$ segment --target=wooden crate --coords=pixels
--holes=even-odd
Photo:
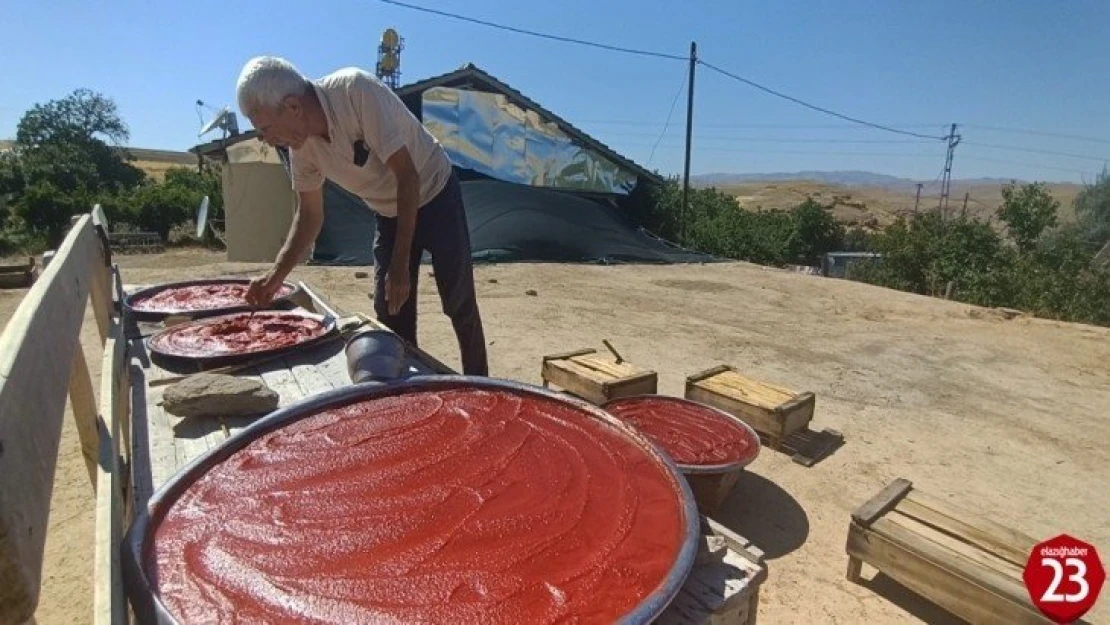
[[[1022,573],[1027,559],[1037,541],[1032,538],[913,488],[912,483],[904,479],[896,479],[852,514],[846,548],[849,558],[847,578],[859,583],[862,564],[867,563],[904,586],[961,618],[973,623],[997,622],[1010,624],[1051,623],[1032,604],[1023,583]]]
[[[6,264],[0,265],[0,288],[22,288],[29,287],[34,283],[36,276],[36,265],[34,257],[29,257],[27,263],[11,264]]]
[[[708,517],[701,516],[702,539],[695,565],[682,589],[668,607],[654,622],[658,625],[754,625],[757,617],[760,588],[767,578],[768,573],[762,551],[746,539]]]
[[[771,447],[779,449],[784,438],[807,427],[813,417],[815,405],[815,395],[809,392],[797,393],[791,390],[742,376],[732,366],[720,365],[687,377],[685,397],[723,410],[740,418],[766,439]]]
[[[599,405],[616,398],[647,394],[655,394],[657,390],[657,372],[641,368],[626,361],[617,362],[615,358],[600,356],[595,349],[584,349],[565,353],[544,356],[541,371],[544,387],[553,384],[567,392]]]

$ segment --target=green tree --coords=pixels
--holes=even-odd
[[[1002,188],[1003,204],[998,213],[1000,220],[1006,225],[1008,233],[1020,250],[1027,252],[1033,249],[1041,235],[1048,229],[1057,226],[1057,212],[1059,204],[1045,189],[1042,183],[1035,183],[1018,186],[1015,182]]]
[[[12,216],[56,245],[73,214],[90,210],[92,198],[105,193],[116,193],[134,187],[144,179],[143,172],[126,161],[123,152],[118,146],[128,138],[127,127],[119,116],[115,103],[101,94],[84,89],[79,89],[62,99],[36,105],[19,119],[13,151],[0,162],[0,195]]]
[[[1086,242],[1093,248],[1098,248],[1110,241],[1110,171],[1105,166],[1096,179],[1094,183],[1086,185],[1077,197],[1074,204],[1076,215],[1083,232]]]

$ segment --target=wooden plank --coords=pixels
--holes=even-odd
[[[697,385],[691,385],[686,388],[685,398],[719,408],[739,418],[758,432],[778,438],[782,436],[782,425],[773,412],[714,392]]]
[[[69,399],[83,455],[93,489],[97,489],[98,477],[99,437],[97,425],[98,408],[91,377],[82,346],[79,340],[75,346],[68,386]]]
[[[128,520],[123,495],[127,478],[119,465],[122,425],[130,416],[126,411],[130,391],[127,372],[126,349],[127,343],[118,324],[112,324],[105,343],[101,369],[99,458],[97,474],[97,492],[95,521],[94,570],[94,625],[114,625],[127,623],[127,603],[124,593],[120,560],[121,542]]]
[[[567,360],[573,357],[589,354],[595,354],[597,349],[587,348],[543,356],[542,361],[555,360]]]
[[[655,394],[657,391],[658,378],[653,372],[648,374],[634,377],[622,380],[617,380],[610,382],[608,388],[609,398],[612,399],[619,397],[624,397],[649,394]]]
[[[886,486],[883,490],[859,507],[851,516],[854,521],[865,526],[869,525],[876,519],[895,506],[912,489],[912,482],[902,478],[897,478]]]
[[[1023,588],[1022,573],[1024,565],[1016,565],[976,546],[965,542],[954,536],[902,513],[896,509],[889,512],[882,520],[947,549],[953,553],[991,570],[1012,581],[1019,590]],[[872,528],[878,532],[883,526]]]
[[[631,363],[627,361],[618,364],[599,356],[582,355],[568,359],[578,364],[597,371],[602,374],[610,376],[614,378],[621,379],[650,375],[653,373]]]
[[[945,531],[994,554],[1022,568],[1038,541],[1022,533],[975,514],[918,490],[914,490],[898,505],[898,510],[907,515]]]
[[[266,385],[279,395],[279,407],[285,407],[303,398],[303,392],[296,379],[287,364],[285,359],[281,359],[252,371],[259,374]]]
[[[298,385],[300,386],[303,396],[307,397],[336,388],[331,381],[320,372],[315,365],[308,363],[298,363],[292,365],[290,369]]]
[[[544,380],[557,386],[568,392],[597,404],[604,403],[607,399],[604,393],[604,388],[599,381],[592,379],[590,370],[565,360],[553,360],[544,362]]]
[[[757,382],[723,374],[696,383],[707,389],[721,394],[731,396],[748,401],[760,407],[770,409],[776,409],[794,398],[794,394],[771,389]]]
[[[88,297],[89,281],[88,267],[103,260],[88,214],[71,229],[47,269],[23,298],[0,338],[0,467],[0,622],[22,622],[31,617],[38,602],[46,531],[69,376]]]
[[[695,383],[699,381],[730,370],[732,369],[727,365],[718,365],[688,376],[687,377],[687,384]]]
[[[186,458],[184,449],[179,449],[179,444],[174,435],[173,424],[169,416],[160,405],[162,389],[149,386],[154,382],[171,374],[150,361],[145,344],[140,340],[136,340],[143,352],[142,360],[148,365],[144,368],[145,378],[145,387],[143,397],[148,424],[151,483],[153,490],[160,488],[177,470],[180,460]]]
[[[984,588],[978,576],[965,560],[949,559],[943,548],[904,532],[898,532],[892,536],[851,522],[847,545],[848,554],[873,566],[909,589],[970,622],[994,622],[1018,625],[1049,623],[1035,608],[1007,600]]]

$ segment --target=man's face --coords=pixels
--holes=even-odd
[[[299,99],[293,96],[287,96],[278,107],[261,107],[248,115],[253,127],[260,133],[263,141],[269,145],[287,147],[298,149],[302,147],[308,136],[307,122]]]

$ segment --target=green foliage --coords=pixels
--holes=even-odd
[[[1110,241],[1110,170],[1104,167],[1093,184],[1088,184],[1075,200],[1075,210],[1081,230],[1088,243],[1094,248],[1098,248]]]
[[[809,200],[790,211],[750,211],[742,209],[734,198],[714,188],[690,189],[689,209],[682,215],[682,187],[672,179],[655,193],[654,202],[648,202],[641,216],[643,226],[663,237],[713,255],[775,265],[791,263],[817,264],[822,255],[839,247],[843,238],[843,228],[835,222],[828,208]]]
[[[1015,182],[1002,188],[1003,204],[998,213],[999,218],[1006,226],[1011,237],[1021,250],[1027,252],[1033,249],[1041,235],[1048,229],[1056,226],[1059,203],[1045,190],[1043,185],[1038,183],[1029,184],[1018,187]]]
[[[50,245],[58,243],[71,216],[91,209],[90,200],[100,195],[118,193],[134,187],[144,179],[144,173],[124,160],[120,150],[106,141],[117,144],[128,139],[127,127],[120,118],[114,101],[94,92],[80,88],[62,99],[36,105],[22,117],[18,125],[14,149],[0,160],[0,203],[4,219],[20,218],[22,226],[47,239]],[[10,231],[14,223],[4,225]]]
[[[1011,246],[985,222],[963,218],[945,220],[935,211],[918,215],[909,221],[901,219],[873,239],[874,249],[883,255],[881,262],[864,267],[853,275],[855,279],[902,290],[936,296],[950,293],[953,298],[976,305],[1010,307],[1028,311],[1041,317],[1110,325],[1110,270],[1094,266],[1085,230],[1079,225],[1048,230],[1056,220],[1056,203],[1045,201],[1042,186],[1033,184],[1018,189],[1011,186],[1000,212],[1007,212],[1007,228],[1013,241]]]

